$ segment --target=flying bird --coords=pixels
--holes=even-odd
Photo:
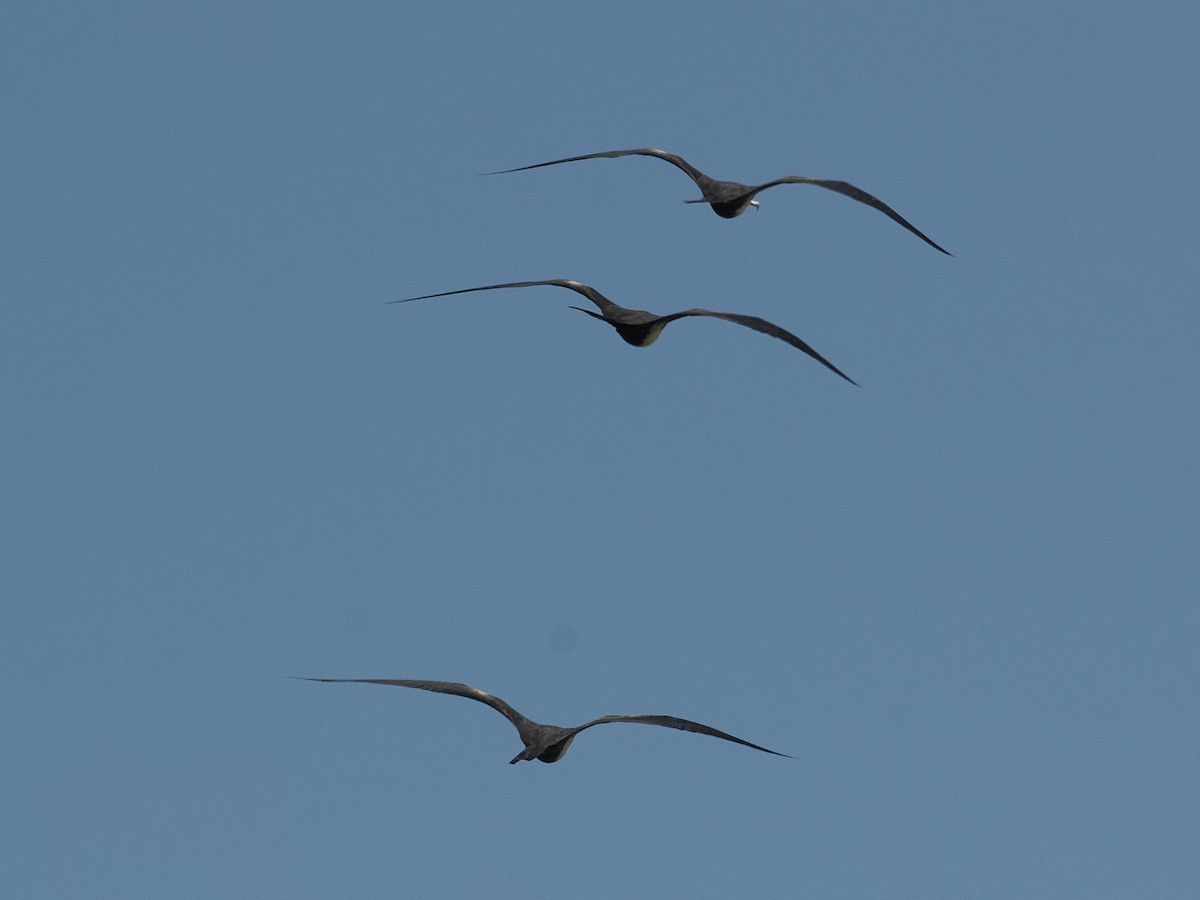
[[[692,179],[702,192],[702,199],[684,201],[690,203],[708,203],[716,214],[724,218],[733,218],[743,213],[747,208],[761,206],[755,197],[759,192],[781,184],[810,184],[836,192],[872,207],[883,213],[937,250],[947,255],[951,254],[929,238],[882,201],[855,186],[843,181],[794,176],[787,176],[757,185],[747,185],[730,181],[721,181],[708,177],[678,155],[653,148],[642,148],[602,152],[560,159],[486,174],[504,174],[571,162],[599,158],[615,158],[633,155],[649,156],[665,160],[680,169]]]
[[[549,285],[567,288],[585,296],[601,310],[599,314],[580,307],[571,307],[611,325],[626,342],[638,347],[647,347],[656,341],[669,322],[686,317],[699,316],[716,318],[738,324],[781,340],[804,352],[844,379],[857,386],[855,382],[801,339],[789,332],[763,319],[752,316],[694,308],[666,315],[658,315],[642,310],[627,309],[611,301],[594,288],[570,279],[546,280],[498,284],[438,293],[388,302],[400,303],[486,290]]]
[[[486,704],[500,713],[516,727],[525,746],[523,750],[511,760],[509,764],[536,759],[546,763],[556,762],[564,756],[575,737],[581,732],[596,725],[620,722],[649,724],[716,737],[771,754],[794,758],[754,744],[705,725],[677,717],[657,715],[616,715],[604,716],[579,726],[567,728],[536,723],[520,714],[502,699],[466,684],[453,682],[393,679],[361,679],[301,678],[310,681],[332,683],[363,683],[405,687],[465,697]]]

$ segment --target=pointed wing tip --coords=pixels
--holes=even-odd
[[[736,743],[740,743],[748,747],[773,755],[789,759],[797,759],[797,757],[778,751],[748,742],[741,739],[737,739]]]
[[[835,370],[837,374],[854,386],[861,389],[862,386],[856,381],[844,373],[839,370]]]

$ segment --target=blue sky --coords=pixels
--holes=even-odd
[[[2,289],[0,707],[0,888],[10,896],[333,897],[1185,897],[1200,891],[1200,611],[1200,365],[1198,361],[1200,12],[1186,3],[996,5],[838,4],[414,4],[8,4],[0,17],[0,285]],[[797,757],[792,761],[668,729],[616,726],[587,731],[561,763],[506,765],[521,743],[500,715],[461,699],[398,689],[298,682],[291,675],[455,679],[495,692],[535,720],[571,726],[608,713],[665,713],[698,720]],[[786,345],[714,320],[685,319],[644,351],[568,307],[582,298],[549,287],[386,306],[386,300],[501,281],[578,278],[626,306],[664,312],[699,306],[763,316],[796,333],[863,385],[858,390]],[[682,174],[656,159],[599,160],[488,178],[478,174],[564,156],[647,145],[677,152],[711,176],[753,183],[788,174],[847,179],[885,200],[956,256],[947,259],[874,211],[817,188],[780,186],[733,222],[681,202],[699,194]]]

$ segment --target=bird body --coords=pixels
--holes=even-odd
[[[517,729],[525,748],[509,762],[538,760],[547,763],[556,762],[565,755],[575,737],[581,732],[596,725],[620,722],[627,722],[654,725],[716,737],[774,755],[788,756],[741,739],[705,725],[676,717],[656,715],[613,715],[601,717],[576,727],[562,727],[537,723],[520,714],[502,699],[466,684],[454,682],[398,679],[301,678],[309,681],[329,683],[362,683],[405,687],[465,697],[485,704],[504,715]]]
[[[808,184],[834,191],[878,210],[940,252],[951,255],[878,198],[845,181],[795,176],[787,176],[757,185],[750,185],[714,179],[701,172],[681,157],[655,148],[608,151],[554,160],[487,174],[505,174],[559,164],[597,158],[615,158],[634,155],[647,156],[661,159],[675,166],[689,176],[701,191],[702,197],[685,203],[707,203],[717,215],[723,218],[736,218],[751,206],[758,207],[760,203],[754,198],[759,192],[783,184]]]
[[[858,384],[797,336],[761,318],[746,315],[694,308],[666,315],[622,307],[609,299],[592,287],[570,279],[547,280],[497,284],[419,296],[389,303],[401,303],[486,290],[539,286],[556,286],[570,289],[586,297],[600,309],[600,313],[578,307],[572,307],[612,326],[624,341],[634,346],[646,347],[655,342],[670,322],[687,317],[707,317],[725,320],[777,338],[804,352],[850,383]]]
[[[755,198],[756,194],[767,186],[752,186],[730,181],[718,181],[700,173],[700,177],[694,179],[703,194],[700,199],[683,201],[690,204],[708,203],[714,212],[722,218],[735,218],[751,207],[759,208],[760,204]]]

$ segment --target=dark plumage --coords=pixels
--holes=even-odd
[[[702,199],[685,201],[689,203],[708,203],[716,214],[724,218],[734,218],[751,206],[758,207],[759,203],[754,198],[757,193],[780,184],[810,184],[836,192],[874,208],[883,213],[940,252],[952,255],[925,235],[882,201],[855,186],[843,181],[793,176],[782,177],[759,185],[747,185],[735,182],[716,180],[705,175],[678,155],[652,148],[640,148],[596,153],[555,160],[487,174],[504,174],[571,162],[597,158],[615,158],[633,155],[651,156],[667,161],[681,170],[693,180],[702,192]]]
[[[571,307],[611,325],[626,342],[638,347],[647,347],[657,339],[667,324],[677,319],[694,316],[710,317],[732,322],[779,339],[801,350],[852,384],[856,383],[797,336],[763,319],[752,316],[694,308],[666,315],[658,315],[645,311],[624,308],[605,297],[593,288],[576,281],[567,279],[548,280],[498,284],[438,293],[388,302],[397,303],[495,289],[548,285],[568,288],[586,297],[601,310],[601,314],[577,307]]]
[[[304,678],[303,680],[331,683],[363,683],[405,687],[466,697],[485,704],[499,712],[516,727],[525,746],[524,750],[511,760],[509,764],[536,759],[548,763],[556,762],[564,756],[575,737],[581,732],[596,725],[617,722],[627,722],[654,725],[716,737],[775,755],[788,756],[741,739],[705,725],[676,717],[655,715],[615,715],[605,716],[576,727],[567,728],[536,723],[523,716],[500,698],[465,684],[439,681],[391,679],[360,679]]]

